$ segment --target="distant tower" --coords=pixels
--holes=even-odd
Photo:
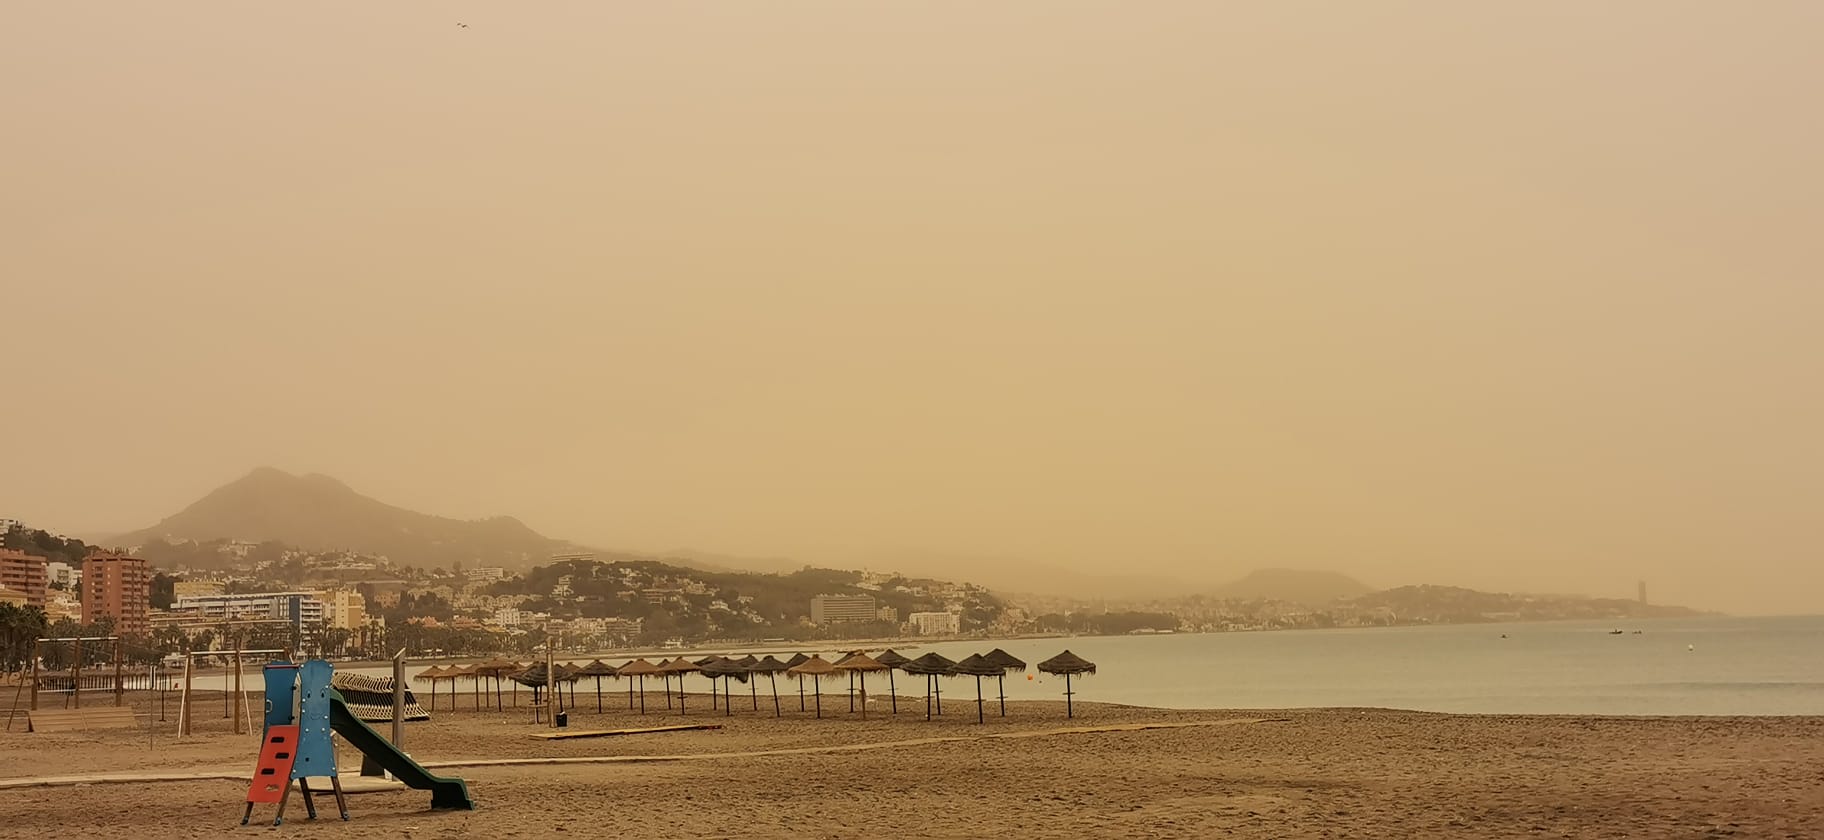
[[[1643,579],[1637,582],[1637,596],[1639,604],[1643,605],[1647,605],[1647,584]]]

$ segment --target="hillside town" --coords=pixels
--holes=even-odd
[[[1649,605],[1643,588],[1637,601],[1495,594],[1451,587],[1409,586],[1314,604],[1271,598],[1192,596],[1121,604],[1001,596],[975,585],[876,572],[807,568],[788,574],[712,571],[659,560],[603,559],[586,552],[555,555],[523,572],[496,566],[416,566],[357,551],[309,551],[277,542],[162,540],[107,550],[7,520],[0,555],[0,666],[16,667],[34,634],[120,636],[137,659],[151,660],[186,651],[279,647],[338,657],[375,658],[403,648],[414,656],[528,652],[555,635],[567,649],[584,651],[840,639],[944,638],[1041,634],[1130,634],[1249,631],[1569,619],[1664,617],[1695,614],[1682,608]]]

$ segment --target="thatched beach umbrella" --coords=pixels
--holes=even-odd
[[[582,678],[579,672],[582,666],[575,663],[560,663],[556,666],[558,674],[557,678],[560,684],[568,683],[570,696],[569,708],[576,708],[575,692],[577,683]]]
[[[458,666],[450,666],[445,671],[445,678],[451,680],[452,710],[455,706],[458,679],[473,679],[472,696],[473,707],[478,710],[482,707],[480,686],[482,679],[478,673],[476,664]]]
[[[621,666],[617,669],[622,678],[629,678],[629,709],[633,709],[633,695],[634,691],[633,678],[638,678],[639,684],[639,711],[643,716],[646,712],[645,705],[644,678],[649,675],[654,675],[660,673],[656,665],[642,658],[638,658]]]
[[[1093,663],[1083,659],[1067,650],[1057,656],[1039,663],[1036,666],[1039,671],[1056,675],[1063,675],[1066,681],[1067,717],[1074,717],[1070,679],[1073,675],[1096,674],[1097,666]]]
[[[812,677],[816,699],[817,718],[821,718],[821,699],[820,682],[821,678],[834,673],[835,669],[832,664],[818,656],[813,655],[800,664],[787,669],[787,674],[801,679],[807,676]]]
[[[482,691],[482,679],[494,679],[494,708],[504,708],[500,691],[502,680],[521,669],[517,663],[497,655],[488,661],[472,666],[471,671],[476,680],[476,687],[478,694]]]
[[[982,656],[985,660],[1003,669],[1003,674],[997,679],[999,692],[1000,714],[1005,717],[1005,695],[1004,680],[1005,672],[1024,673],[1027,667],[1025,662],[1013,656],[999,647]]]
[[[791,676],[789,669],[801,665],[809,660],[809,656],[801,652],[796,653],[786,661],[788,672],[788,676]],[[803,680],[800,676],[798,679],[798,685],[800,697],[800,711],[806,711],[805,693],[803,686]]]
[[[867,698],[866,694],[865,677],[867,672],[892,671],[889,667],[866,655],[859,652],[851,656],[845,658],[842,663],[832,666],[836,670],[846,671],[860,680],[860,698],[862,718],[866,720],[866,706]]]
[[[986,676],[998,677],[1004,675],[1005,669],[992,663],[980,654],[974,654],[958,662],[952,669],[952,673],[961,676],[974,676],[976,681],[978,692],[978,724],[985,722],[984,707],[981,684],[981,679]]]
[[[755,656],[749,654],[738,660],[734,660],[735,664],[739,666],[750,676],[755,675],[755,668],[759,661]],[[749,683],[753,711],[758,712],[757,693],[757,679],[748,679],[744,676],[743,680]]]
[[[431,666],[415,675],[414,679],[429,681],[431,685],[431,694],[429,706],[430,711],[435,709],[435,701],[437,680],[447,678],[451,676],[444,668],[437,666]],[[452,711],[454,708],[454,699],[452,695]]]
[[[618,675],[618,670],[599,659],[596,659],[576,671],[577,675],[581,677],[592,677],[595,681],[599,715],[602,711],[602,689],[601,678],[606,677],[614,677]]]
[[[775,708],[775,717],[780,717],[781,713],[776,683],[776,675],[787,670],[791,666],[769,655],[757,661],[750,670],[755,674],[765,674],[769,676],[769,680],[772,690]]]
[[[848,680],[847,693],[850,713],[855,712],[855,672],[847,672]],[[846,653],[831,663],[838,668],[855,657],[863,655],[861,650],[855,650]]]
[[[897,698],[893,675],[894,669],[900,669],[911,660],[890,648],[882,653],[873,657],[878,662],[888,667],[892,713],[897,715]]]
[[[941,715],[941,687],[937,687],[937,678],[951,675],[956,663],[933,651],[908,662],[901,668],[908,673],[927,677],[927,719],[931,719],[933,706],[932,701],[935,688],[936,702],[936,713]]]
[[[676,676],[678,683],[678,708],[680,715],[685,714],[684,676],[689,673],[701,672],[703,669],[700,665],[682,657],[674,658],[663,670],[668,674]]]
[[[750,672],[738,662],[724,657],[718,657],[708,661],[701,669],[703,674],[712,679],[712,692],[717,678],[721,680],[724,694],[722,705],[726,715],[732,715],[732,701],[728,683],[730,679],[738,679],[745,682],[749,680]]]
[[[541,689],[551,688],[551,691],[544,692],[545,704],[550,707],[552,715],[561,709],[561,699],[557,693],[556,683],[561,680],[561,671],[555,681],[552,677],[551,671],[557,669],[547,669],[546,663],[536,663],[531,666],[512,675],[511,679],[518,685],[524,685],[533,689],[533,700],[535,712],[541,696]]]

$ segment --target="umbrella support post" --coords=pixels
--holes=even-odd
[[[821,701],[820,678],[813,678],[816,683],[814,687],[816,698],[816,715],[819,720],[821,717]]]
[[[679,680],[680,684],[678,709],[681,717],[685,714],[685,708],[684,693],[682,687],[682,675],[680,674]]]
[[[860,690],[861,717],[865,721],[867,717],[867,708],[866,704],[867,700],[865,682],[865,672],[858,672],[857,676],[859,680]]]
[[[895,681],[892,668],[888,668],[890,691],[890,695],[892,714],[897,715],[897,698]]]
[[[1067,701],[1067,718],[1074,718],[1074,710],[1072,704],[1072,693],[1070,683],[1070,674],[1065,674],[1066,684],[1066,689],[1065,694]]]
[[[805,691],[803,687],[803,679],[801,675],[798,679],[798,686],[800,698],[800,712],[806,711]]]
[[[776,683],[776,674],[769,673],[769,682],[771,685],[775,709],[775,718],[782,717]]]
[[[749,680],[753,711],[758,712],[757,687],[757,681],[750,676]]]
[[[639,685],[639,711],[642,716],[646,714],[645,702],[644,675],[639,676],[640,687]]]
[[[1006,715],[1005,699],[1004,674],[996,678],[998,682],[1000,716],[1005,717]]]
[[[981,676],[976,676],[978,692],[978,725],[985,723],[984,707],[985,703],[982,695]]]

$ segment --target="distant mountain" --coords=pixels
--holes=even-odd
[[[497,565],[521,568],[543,561],[553,553],[579,550],[571,544],[542,536],[514,518],[505,516],[469,521],[446,518],[411,511],[364,496],[334,478],[316,474],[297,476],[272,468],[260,468],[220,488],[154,526],[108,539],[108,543],[129,546],[160,539],[274,541],[309,550],[348,550],[385,555],[395,563],[444,567],[457,560],[468,566]]]
[[[1313,606],[1325,605],[1340,599],[1356,598],[1374,592],[1371,587],[1340,573],[1324,571],[1281,569],[1262,569],[1250,573],[1239,580],[1217,587],[1212,594],[1219,598],[1241,600],[1275,600]]]

